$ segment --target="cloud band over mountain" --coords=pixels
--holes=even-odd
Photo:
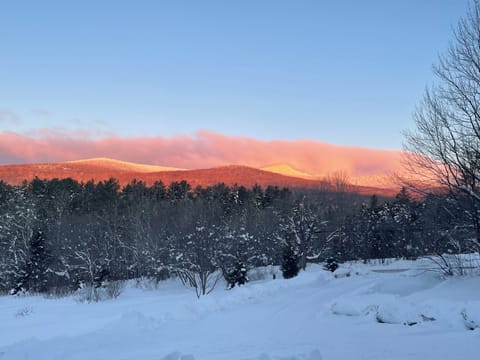
[[[9,132],[0,132],[0,164],[45,162],[56,162],[97,157],[108,157],[126,161],[192,169],[205,168],[231,164],[245,165],[259,168],[276,164],[287,164],[301,171],[314,175],[323,176],[341,169],[351,176],[375,176],[400,170],[400,152],[384,150],[333,145],[313,140],[276,140],[266,141],[240,136],[230,136],[204,131],[199,131],[193,135],[186,135],[170,137],[118,137],[114,136],[100,137],[93,136],[87,132],[73,132],[61,130],[39,130],[34,133],[24,134]]]

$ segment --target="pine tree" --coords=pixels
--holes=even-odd
[[[10,292],[13,295],[23,291],[45,292],[48,288],[47,279],[48,261],[49,257],[45,249],[45,237],[43,231],[37,230],[33,235],[29,243],[29,257],[24,268],[19,271],[16,283],[14,287]]]
[[[287,279],[292,278],[298,275],[299,270],[298,261],[298,257],[295,253],[293,248],[288,245],[284,247],[281,266],[281,270],[284,278]]]
[[[30,290],[42,292],[47,290],[47,273],[49,265],[49,256],[45,248],[46,240],[44,232],[39,229],[33,236],[30,242],[30,259],[27,265],[27,269],[26,274],[28,278],[28,287]]]

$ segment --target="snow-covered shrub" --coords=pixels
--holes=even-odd
[[[410,326],[416,325],[420,323],[433,321],[437,320],[433,317],[422,313],[417,308],[411,304],[396,299],[394,300],[385,302],[378,305],[376,309],[375,319],[378,323],[393,324],[400,324]]]
[[[353,297],[349,299],[336,301],[331,306],[331,312],[336,315],[349,316],[370,316],[377,322],[383,324],[395,324],[411,326],[421,323],[435,321],[436,319],[428,314],[423,313],[415,306],[407,302],[397,298],[384,299],[380,301],[371,302],[372,298],[359,296],[361,297]]]
[[[249,279],[247,275],[247,270],[243,264],[239,262],[239,263],[235,264],[235,267],[231,269],[227,270],[226,269],[223,273],[224,278],[227,283],[228,288],[230,289],[236,286],[237,285],[243,285],[249,281]]]
[[[80,289],[77,290],[75,294],[75,299],[80,302],[83,303],[97,302],[100,301],[100,295],[97,291],[97,289],[93,286],[87,286],[81,285]]]
[[[278,266],[269,265],[267,266],[257,267],[250,270],[249,270],[247,274],[249,281],[256,281],[268,279],[274,279],[281,274],[280,273]]]
[[[194,289],[197,296],[199,298],[203,295],[207,295],[211,293],[215,288],[217,284],[222,277],[221,273],[217,271],[207,271],[199,272],[192,270],[182,269],[178,269],[176,272],[178,277],[181,281],[184,286],[188,286]]]
[[[62,286],[58,286],[60,287],[53,287],[49,288],[47,292],[43,294],[42,294],[44,298],[57,299],[66,297],[71,295],[75,292],[74,291],[71,287]]]
[[[332,257],[331,257],[327,259],[325,265],[324,264],[324,269],[331,272],[335,272],[339,266],[336,260]]]
[[[474,319],[472,315],[465,309],[461,312],[461,314],[465,325],[468,330],[474,330],[478,328],[480,328],[480,318],[478,319]]]
[[[135,278],[134,286],[139,289],[150,290],[154,290],[158,289],[159,282],[160,282],[157,278],[151,277],[140,277],[136,279]]]
[[[341,302],[336,302],[331,305],[331,312],[336,315],[353,316],[361,316],[366,314],[365,306],[362,304],[357,304],[356,302],[340,301]]]
[[[436,256],[427,257],[428,261],[429,259],[433,265],[433,270],[439,272],[445,276],[461,276],[474,273],[478,273],[480,270],[480,261],[478,253],[468,254],[462,254],[449,253],[445,254],[440,254]]]
[[[123,291],[125,287],[125,281],[109,281],[104,287],[107,295],[109,299],[115,299],[119,297]]]
[[[164,266],[161,267],[156,269],[155,272],[155,278],[158,285],[158,282],[169,279],[171,276],[170,270],[168,267]]]
[[[76,292],[75,296],[77,301],[89,303],[103,301],[118,298],[123,290],[125,286],[125,281],[109,281],[100,287],[82,284],[80,289]]]
[[[31,295],[29,291],[22,287],[17,287],[15,288],[10,290],[8,293],[10,295],[19,297]]]
[[[33,308],[29,306],[26,306],[22,308],[16,311],[18,312],[15,313],[15,317],[25,317],[31,315],[33,312]]]
[[[336,269],[336,271],[334,273],[334,277],[337,278],[341,278],[350,277],[352,274],[352,270],[350,269],[346,269],[347,268],[343,269]]]

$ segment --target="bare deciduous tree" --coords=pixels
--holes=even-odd
[[[453,192],[469,198],[469,220],[475,231],[477,244],[480,239],[480,112],[480,2],[475,0],[464,17],[460,19],[457,27],[454,31],[454,40],[444,55],[440,56],[437,64],[432,68],[438,81],[426,91],[423,99],[414,114],[416,129],[406,133],[405,150],[405,165],[418,178],[419,174],[428,184],[446,186]]]

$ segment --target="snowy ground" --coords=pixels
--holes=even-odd
[[[88,304],[78,302],[75,298],[47,299],[40,297],[0,297],[0,359],[56,359],[120,360],[125,359],[158,360],[263,360],[404,359],[476,359],[480,352],[480,277],[471,276],[442,279],[438,274],[417,269],[403,272],[376,272],[386,270],[418,268],[417,264],[406,262],[396,262],[384,267],[355,265],[348,276],[336,278],[318,266],[311,266],[297,278],[286,280],[278,278],[253,281],[242,287],[227,291],[220,284],[212,294],[198,300],[193,291],[172,280],[161,283],[157,289],[142,289],[130,284],[118,299]],[[342,268],[338,273],[345,275],[348,269]]]

